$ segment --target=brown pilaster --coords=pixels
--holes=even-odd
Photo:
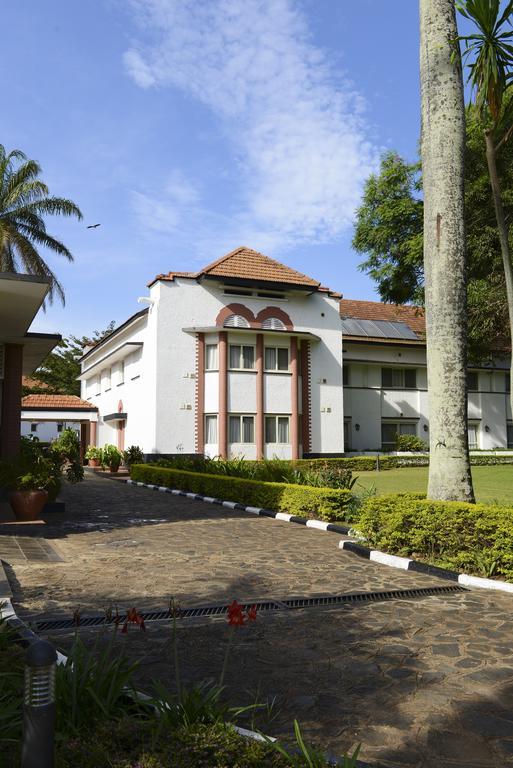
[[[291,457],[294,461],[299,458],[299,432],[298,393],[298,344],[297,337],[293,336],[291,339],[290,352],[291,387],[291,422],[290,427],[291,451]]]
[[[264,355],[263,334],[258,333],[256,337],[256,421],[255,426],[256,448],[256,458],[259,460],[264,458]]]
[[[219,397],[218,420],[218,454],[223,458],[227,458],[228,454],[227,431],[227,414],[228,400],[227,396],[228,376],[228,362],[227,331],[220,331],[219,336]]]
[[[310,452],[311,448],[310,441],[310,411],[311,407],[310,402],[310,353],[309,342],[302,340],[301,347],[301,365],[302,387],[302,443],[303,455]]]
[[[204,435],[204,414],[205,392],[205,337],[204,333],[197,333],[197,355],[196,378],[196,452],[200,454],[204,454],[204,446],[205,442]]]
[[[90,443],[93,447],[97,445],[97,422],[95,421],[91,421],[90,424]]]
[[[0,458],[8,458],[16,456],[20,449],[22,380],[23,346],[15,344],[6,344],[4,351],[4,365],[5,371],[2,390],[1,421],[0,426]]]

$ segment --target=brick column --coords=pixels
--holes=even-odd
[[[292,460],[299,459],[299,424],[298,401],[298,370],[297,337],[293,336],[291,339],[290,352],[291,388],[291,416],[290,435],[292,451],[291,456]]]
[[[228,358],[227,335],[226,331],[219,332],[219,397],[218,420],[218,454],[223,458],[227,458],[228,454],[227,429],[227,416],[228,400],[227,396],[228,376]]]
[[[301,349],[301,365],[302,387],[302,440],[303,454],[309,453],[311,449],[310,440],[310,353],[309,342],[302,340]]]
[[[197,333],[197,355],[196,378],[196,452],[203,455],[205,443],[204,426],[205,419],[204,416],[205,390],[205,337],[204,333]]]
[[[256,458],[259,460],[264,458],[264,355],[263,334],[259,333],[256,337],[256,421],[255,426],[256,448]]]
[[[20,446],[21,422],[22,374],[23,354],[23,345],[6,344],[4,350],[5,360],[4,358],[5,372],[2,390],[1,419],[0,426],[0,458],[12,458],[18,454]]]

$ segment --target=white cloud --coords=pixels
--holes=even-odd
[[[238,244],[237,236],[244,236],[242,241],[256,245],[255,238],[282,249],[300,242],[330,242],[350,226],[364,181],[375,166],[375,151],[367,139],[361,99],[349,83],[331,68],[322,51],[309,41],[306,19],[292,0],[131,0],[145,40],[125,53],[125,67],[140,87],[175,87],[193,96],[220,118],[239,164],[239,210],[229,220],[213,215],[210,225],[228,226],[228,230],[215,233],[223,240],[228,234],[231,246]],[[175,182],[182,196],[173,198],[178,207],[199,205],[194,191],[188,195],[185,180]],[[163,231],[166,202],[157,197],[152,226]],[[170,226],[176,228],[177,207],[169,206]],[[149,201],[142,195],[137,199],[141,211]]]

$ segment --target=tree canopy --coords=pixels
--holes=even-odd
[[[375,280],[380,298],[386,302],[423,304],[423,219],[422,176],[419,162],[409,163],[393,151],[382,155],[379,173],[371,175],[366,184],[362,203],[357,212],[353,247],[367,258],[358,266]],[[475,107],[468,107],[467,114],[465,172],[465,218],[467,237],[469,334],[469,354],[474,361],[489,357],[491,348],[502,348],[508,341],[508,313],[502,259],[483,139],[483,129]],[[498,168],[501,179],[505,212],[508,223],[513,219],[513,139],[504,144],[498,157]]]
[[[76,380],[80,373],[80,359],[84,353],[83,348],[88,344],[97,343],[115,329],[113,320],[104,331],[96,331],[89,337],[85,336],[77,337],[72,335],[62,340],[53,352],[49,354],[42,364],[33,375],[34,381],[42,384],[43,388],[36,385],[23,388],[23,395],[31,393],[60,394],[80,395],[80,382]]]

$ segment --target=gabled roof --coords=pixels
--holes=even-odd
[[[22,398],[21,405],[23,409],[28,409],[47,410],[51,409],[58,410],[98,410],[97,407],[90,402],[73,395],[51,394],[29,394]]]
[[[166,274],[157,275],[150,285],[158,280],[172,281],[177,277],[182,277],[195,279],[208,278],[223,279],[235,279],[304,287],[322,291],[338,296],[320,285],[318,281],[263,254],[245,246],[241,246],[211,263],[197,272],[179,272],[173,271]]]
[[[340,314],[343,319],[370,320],[385,321],[393,323],[404,323],[416,334],[420,341],[424,341],[426,332],[425,325],[425,318],[423,308],[410,305],[398,305],[379,302],[351,300],[349,299],[342,299],[340,303]],[[397,342],[397,339],[391,336],[390,338]],[[381,338],[376,340],[384,341],[386,339]]]

